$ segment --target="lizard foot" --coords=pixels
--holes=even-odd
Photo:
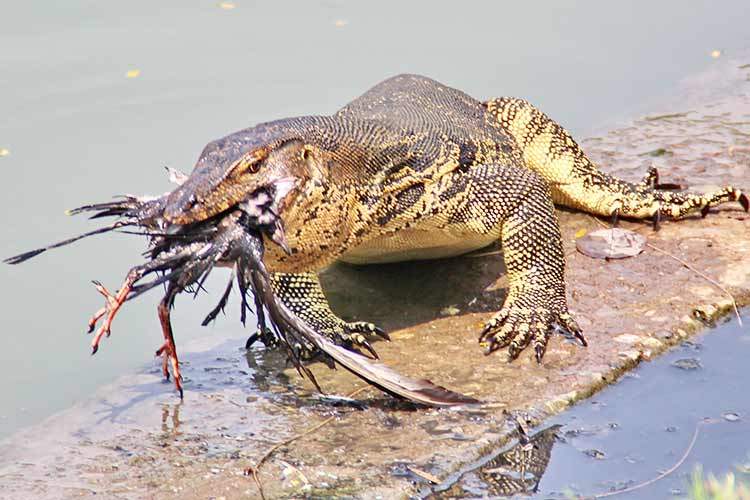
[[[357,351],[363,349],[370,353],[376,360],[380,358],[366,337],[375,335],[390,342],[390,338],[386,332],[372,323],[359,321],[355,322],[346,322],[332,314],[323,325],[319,325],[320,333],[331,339],[335,343]],[[258,339],[268,348],[274,348],[278,346],[278,340],[271,329],[260,324],[257,331],[247,339],[245,348],[249,349]],[[320,353],[311,345],[301,345],[297,346],[299,359],[308,360],[316,359]]]
[[[555,307],[526,304],[520,299],[504,305],[502,309],[487,322],[480,335],[479,342],[485,346],[485,354],[489,354],[501,348],[508,347],[508,355],[509,361],[516,359],[522,350],[532,343],[537,361],[541,363],[550,333],[557,332],[574,337],[580,341],[583,346],[587,345],[580,328],[568,312],[564,303]]]
[[[372,355],[374,359],[379,359],[378,355],[367,339],[368,336],[377,336],[389,341],[391,339],[386,332],[372,323],[359,321],[357,322],[347,322],[341,321],[340,324],[326,332],[320,332],[326,334],[337,344],[359,351],[363,349],[367,351]]]

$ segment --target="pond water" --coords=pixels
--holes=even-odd
[[[685,498],[692,473],[701,465],[706,476],[711,473],[720,477],[729,472],[735,473],[738,481],[750,482],[750,400],[747,396],[747,360],[750,355],[750,332],[734,318],[710,332],[699,336],[650,363],[644,363],[617,383],[567,411],[545,422],[544,429],[532,433],[526,468],[512,467],[509,458],[520,449],[512,446],[478,461],[479,468],[454,477],[455,484],[438,487],[438,497],[495,495],[501,492],[537,490],[533,498],[589,498],[628,488],[617,499]],[[679,467],[663,479],[641,486],[680,463]],[[750,323],[750,317],[745,310],[744,324]]]
[[[64,217],[64,209],[123,193],[160,192],[168,188],[163,165],[189,170],[205,142],[252,124],[288,115],[330,113],[383,78],[402,72],[422,72],[477,96],[512,95],[527,97],[580,136],[643,111],[669,97],[677,81],[714,63],[712,49],[728,54],[750,45],[746,2],[693,2],[688,9],[679,1],[603,4],[599,2],[475,4],[469,9],[454,2],[379,2],[368,6],[331,0],[319,2],[180,1],[109,3],[81,0],[65,2],[13,2],[3,6],[0,36],[0,170],[2,177],[0,256],[5,257],[91,228],[88,221]],[[150,361],[160,341],[155,296],[133,303],[120,317],[96,357],[89,356],[85,319],[102,304],[89,281],[95,278],[113,287],[144,250],[142,240],[114,235],[47,254],[24,266],[0,266],[0,391],[0,436],[37,421],[88,396],[95,388]],[[194,305],[179,299],[174,319],[179,343],[201,336],[227,336],[241,328],[235,318],[205,330],[198,325],[216,298],[203,296]],[[219,294],[224,277],[216,275],[206,286]]]

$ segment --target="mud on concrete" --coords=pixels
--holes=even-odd
[[[429,475],[440,479],[504,442],[514,426],[510,416],[520,412],[538,422],[611,383],[630,368],[680,342],[716,317],[732,312],[732,296],[740,305],[750,303],[750,217],[735,204],[727,204],[703,218],[664,223],[659,233],[646,224],[623,222],[621,226],[647,236],[649,247],[637,258],[613,261],[593,260],[575,252],[575,237],[601,227],[602,221],[578,213],[559,211],[568,262],[567,276],[570,307],[590,342],[585,349],[559,336],[552,338],[543,364],[538,365],[528,351],[510,365],[502,351],[485,357],[476,341],[481,324],[500,306],[504,292],[502,258],[494,248],[455,259],[364,268],[334,266],[322,277],[334,308],[348,319],[368,319],[390,330],[393,341],[375,345],[383,360],[406,374],[424,377],[487,402],[482,407],[441,410],[418,408],[365,388],[354,402],[322,397],[286,365],[280,354],[257,349],[245,352],[242,338],[209,341],[184,354],[187,397],[180,403],[169,386],[161,383],[157,369],[124,378],[92,400],[11,437],[0,445],[0,497],[206,498],[258,497],[258,485],[242,471],[256,464],[274,445],[324,423],[320,428],[278,448],[257,473],[267,498],[314,496],[398,497],[413,494]],[[750,191],[750,70],[739,61],[728,61],[720,68],[687,82],[681,99],[663,112],[638,119],[628,126],[582,142],[586,151],[603,169],[630,180],[639,180],[651,165],[658,167],[663,179],[706,191],[729,183]],[[317,365],[311,367],[323,388],[332,395],[347,395],[363,385],[347,373]]]

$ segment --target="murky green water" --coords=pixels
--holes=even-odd
[[[117,4],[90,1],[6,3],[0,11],[0,167],[2,176],[0,256],[5,256],[91,228],[85,220],[65,218],[63,209],[127,192],[157,192],[168,189],[162,165],[189,169],[205,142],[257,122],[290,115],[331,112],[379,80],[399,72],[422,72],[477,96],[516,95],[529,98],[579,135],[641,112],[668,96],[678,79],[714,63],[709,54],[714,49],[728,53],[749,45],[746,2],[668,2],[609,3],[591,2],[462,5],[455,2],[379,2],[369,5],[340,2],[259,2],[236,0],[221,8],[217,2],[130,2]],[[89,281],[96,278],[114,287],[144,247],[137,239],[116,235],[57,251],[20,267],[0,266],[0,391],[0,436],[86,397],[94,388],[149,361],[161,338],[155,314],[156,296],[128,305],[95,358],[89,356],[84,321],[101,303]],[[206,297],[193,303],[181,297],[174,319],[179,343],[201,335],[226,336],[240,327],[235,318],[206,329],[197,326],[215,299]],[[207,286],[218,293],[224,278],[217,275]]]
[[[750,400],[747,396],[747,360],[750,355],[750,318],[746,311],[742,328],[735,320],[730,320],[709,333],[701,335],[650,363],[644,363],[616,384],[545,423],[545,428],[533,437],[527,447],[524,467],[515,466],[511,458],[521,453],[518,448],[503,450],[478,462],[480,469],[465,472],[455,484],[437,487],[437,497],[497,495],[502,492],[535,492],[534,498],[593,498],[598,495],[629,489],[616,497],[629,499],[686,498],[691,476],[697,467],[721,477],[728,472],[734,473],[739,481],[750,483]],[[645,484],[679,464],[674,471],[657,481]]]

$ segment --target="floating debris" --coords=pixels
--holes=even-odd
[[[590,449],[584,451],[585,454],[590,457],[598,460],[602,460],[606,458],[606,454],[600,450],[594,449]]]
[[[702,368],[702,365],[699,359],[695,358],[683,358],[673,362],[671,365],[677,368],[684,370],[697,370]]]
[[[717,59],[722,56],[722,51],[720,50],[712,50],[710,54],[712,58]]]
[[[682,112],[680,113],[672,113],[657,115],[647,116],[643,119],[646,121],[655,121],[668,119],[681,118],[685,117],[691,112]]]
[[[141,71],[138,69],[132,69],[128,71],[127,71],[125,77],[131,79],[136,78],[140,75]]]
[[[675,153],[673,153],[669,150],[665,148],[657,148],[651,151],[648,151],[639,156],[652,156],[655,158],[657,158],[661,156],[671,156]]]
[[[218,3],[219,8],[223,9],[224,10],[232,10],[236,8],[236,4],[232,2],[225,1]]]
[[[736,413],[732,412],[727,412],[722,415],[725,420],[731,422],[735,422],[740,420],[740,416]]]
[[[334,22],[334,26],[338,28],[344,27],[344,26],[348,25],[348,21],[347,20],[339,19],[335,21]]]
[[[10,153],[10,151],[6,148],[0,148],[0,157],[4,157],[9,155]]]

